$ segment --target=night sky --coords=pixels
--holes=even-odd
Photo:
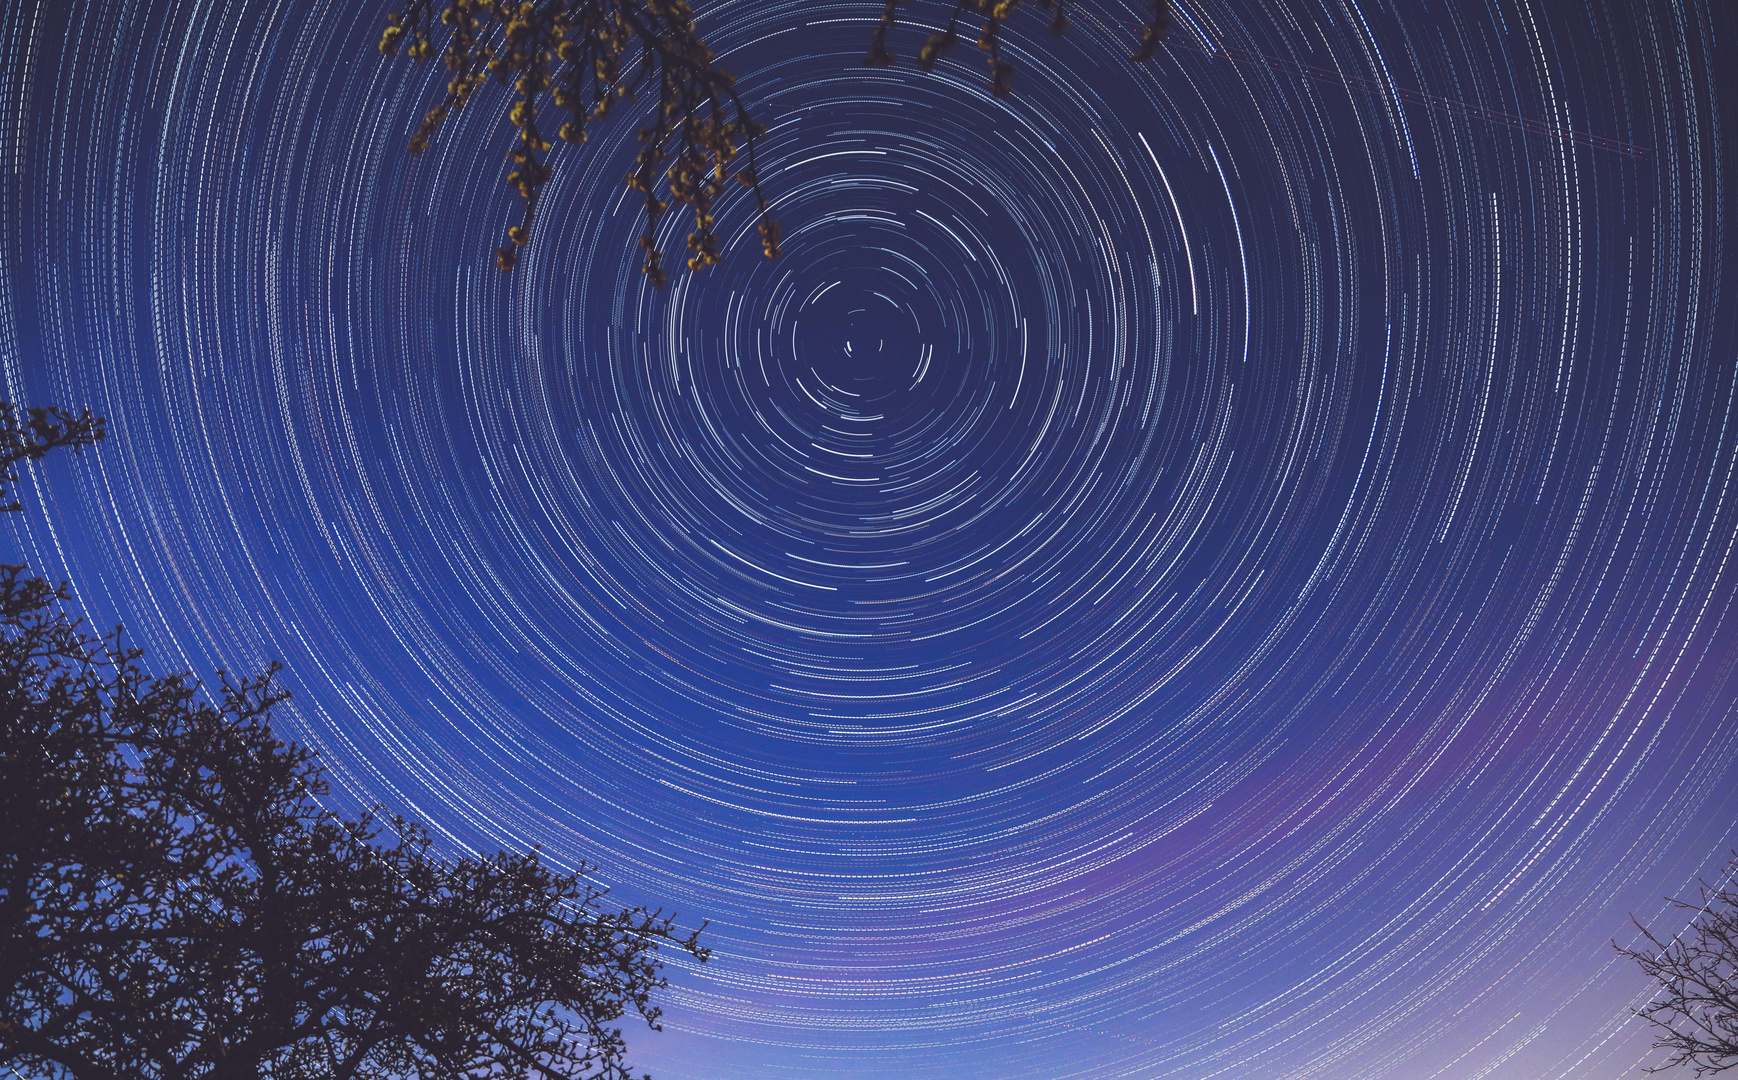
[[[511,276],[492,267],[510,216],[504,91],[489,90],[417,160],[403,146],[446,73],[377,54],[388,4],[362,0],[0,1],[0,398],[88,406],[109,419],[107,443],[28,468],[0,552],[73,584],[78,610],[146,647],[155,670],[288,667],[280,731],[320,750],[340,813],[378,801],[428,820],[450,852],[541,845],[554,864],[596,863],[620,902],[671,906],[717,950],[710,964],[673,967],[664,1034],[633,1036],[634,1062],[661,1080],[1251,1079],[1606,1080],[1658,1059],[1629,1012],[1651,989],[1610,943],[1685,925],[1661,900],[1719,876],[1738,837],[1738,269],[1733,243],[1738,18],[1728,0],[1187,0],[1153,62],[1125,61],[1143,8],[1089,2],[1059,41],[1033,11],[1010,22],[1015,96],[993,100],[969,42],[927,75],[908,62],[946,7],[915,2],[890,43],[903,65],[861,66],[879,3],[737,0],[703,6],[699,24],[770,131],[760,154],[786,256],[763,260],[747,192],[720,204],[723,265],[655,292],[638,271],[638,200],[620,183],[638,146],[632,109],[557,154],[535,241]]]

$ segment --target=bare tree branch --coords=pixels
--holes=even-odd
[[[668,281],[657,225],[673,204],[686,205],[694,218],[686,243],[690,270],[703,270],[721,261],[713,207],[732,176],[753,194],[764,256],[781,255],[781,229],[770,215],[755,158],[766,129],[748,113],[729,71],[718,66],[686,0],[449,0],[434,20],[435,0],[410,0],[403,12],[391,15],[378,45],[383,54],[427,62],[437,53],[432,34],[447,36],[441,55],[451,76],[440,101],[427,111],[408,144],[412,155],[423,153],[444,121],[467,104],[491,76],[514,92],[505,114],[517,132],[506,182],[524,199],[523,210],[495,255],[499,269],[511,271],[531,238],[540,194],[552,174],[550,142],[539,125],[545,95],[567,115],[555,138],[577,146],[587,142],[587,123],[601,120],[655,82],[658,96],[649,121],[637,134],[643,145],[625,183],[643,196],[642,270],[658,288]],[[988,54],[988,88],[997,98],[1011,94],[1013,65],[1003,55],[1001,31],[1021,0],[957,0],[945,29],[929,36],[917,59],[926,72],[959,40],[958,21],[969,10],[982,16],[977,45]],[[1170,0],[1148,0],[1152,16],[1142,28],[1133,60],[1150,59],[1170,24]],[[886,0],[864,64],[883,67],[895,61],[886,44],[902,0]],[[1066,7],[1075,0],[1036,0],[1051,15],[1049,31],[1060,35],[1068,24]]]
[[[1674,908],[1691,914],[1688,928],[1665,942],[1632,916],[1648,947],[1627,949],[1612,942],[1618,952],[1634,961],[1660,987],[1652,1001],[1635,1013],[1654,1027],[1655,1046],[1672,1052],[1666,1064],[1649,1071],[1688,1066],[1699,1076],[1738,1068],[1738,890],[1731,883],[1738,870],[1738,851],[1718,888],[1700,881],[1700,902],[1669,899]]]

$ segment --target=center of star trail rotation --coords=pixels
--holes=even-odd
[[[1720,5],[1211,3],[1178,5],[1170,44],[1147,66],[1125,62],[1136,6],[1081,7],[1059,40],[1036,17],[1007,24],[1016,94],[994,100],[967,46],[929,72],[860,66],[877,5],[721,2],[697,19],[769,132],[757,152],[785,256],[761,259],[751,196],[734,188],[716,204],[724,262],[654,292],[640,273],[638,202],[620,184],[638,146],[627,113],[559,152],[513,275],[493,270],[507,134],[492,103],[457,115],[419,160],[402,148],[446,73],[378,60],[384,6],[346,2],[27,3],[0,9],[0,373],[8,399],[91,405],[111,431],[97,454],[31,465],[25,488],[43,512],[0,521],[16,559],[71,582],[95,626],[124,621],[160,667],[244,671],[282,658],[296,694],[284,717],[333,772],[336,803],[401,806],[457,847],[542,846],[554,863],[595,862],[623,900],[668,904],[707,930],[713,961],[676,970],[662,1035],[633,1036],[636,1064],[661,1078],[1619,1078],[1651,1058],[1626,1009],[1649,990],[1608,944],[1722,862],[1738,819],[1732,258],[1731,77],[1714,60],[1734,29]],[[946,10],[908,6],[907,58]]]

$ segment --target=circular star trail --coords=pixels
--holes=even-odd
[[[556,864],[592,863],[620,897],[709,922],[710,964],[674,969],[663,1034],[632,1037],[638,1063],[663,1078],[1617,1078],[1654,1059],[1627,1012],[1649,989],[1608,944],[1723,863],[1738,821],[1738,584],[1730,77],[1714,60],[1735,29],[1719,5],[1186,3],[1155,61],[1125,61],[1140,9],[1082,7],[1061,39],[1031,12],[1009,23],[1015,96],[991,98],[980,53],[964,45],[933,71],[860,66],[877,11],[855,4],[717,3],[698,22],[769,131],[758,155],[786,256],[762,260],[746,191],[720,201],[723,265],[655,292],[638,271],[638,203],[620,183],[638,147],[631,108],[557,156],[534,241],[510,277],[490,265],[509,215],[502,97],[483,96],[414,161],[403,146],[446,74],[376,54],[386,6],[329,2],[25,3],[0,11],[0,377],[10,400],[91,405],[111,431],[97,452],[30,467],[7,556],[68,579],[95,624],[125,623],[160,669],[289,667],[283,731],[320,749],[341,809],[380,801],[426,819],[454,849],[542,846]],[[907,7],[890,45],[909,59],[945,8]]]

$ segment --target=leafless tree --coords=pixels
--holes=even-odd
[[[1732,884],[1738,873],[1737,851],[1719,887],[1701,881],[1699,901],[1669,900],[1675,909],[1689,914],[1690,926],[1666,941],[1636,920],[1647,946],[1639,948],[1616,947],[1620,953],[1635,961],[1659,987],[1653,999],[1636,1014],[1655,1027],[1656,1046],[1672,1052],[1668,1062],[1650,1072],[1690,1065],[1698,1076],[1738,1068],[1738,889]]]

